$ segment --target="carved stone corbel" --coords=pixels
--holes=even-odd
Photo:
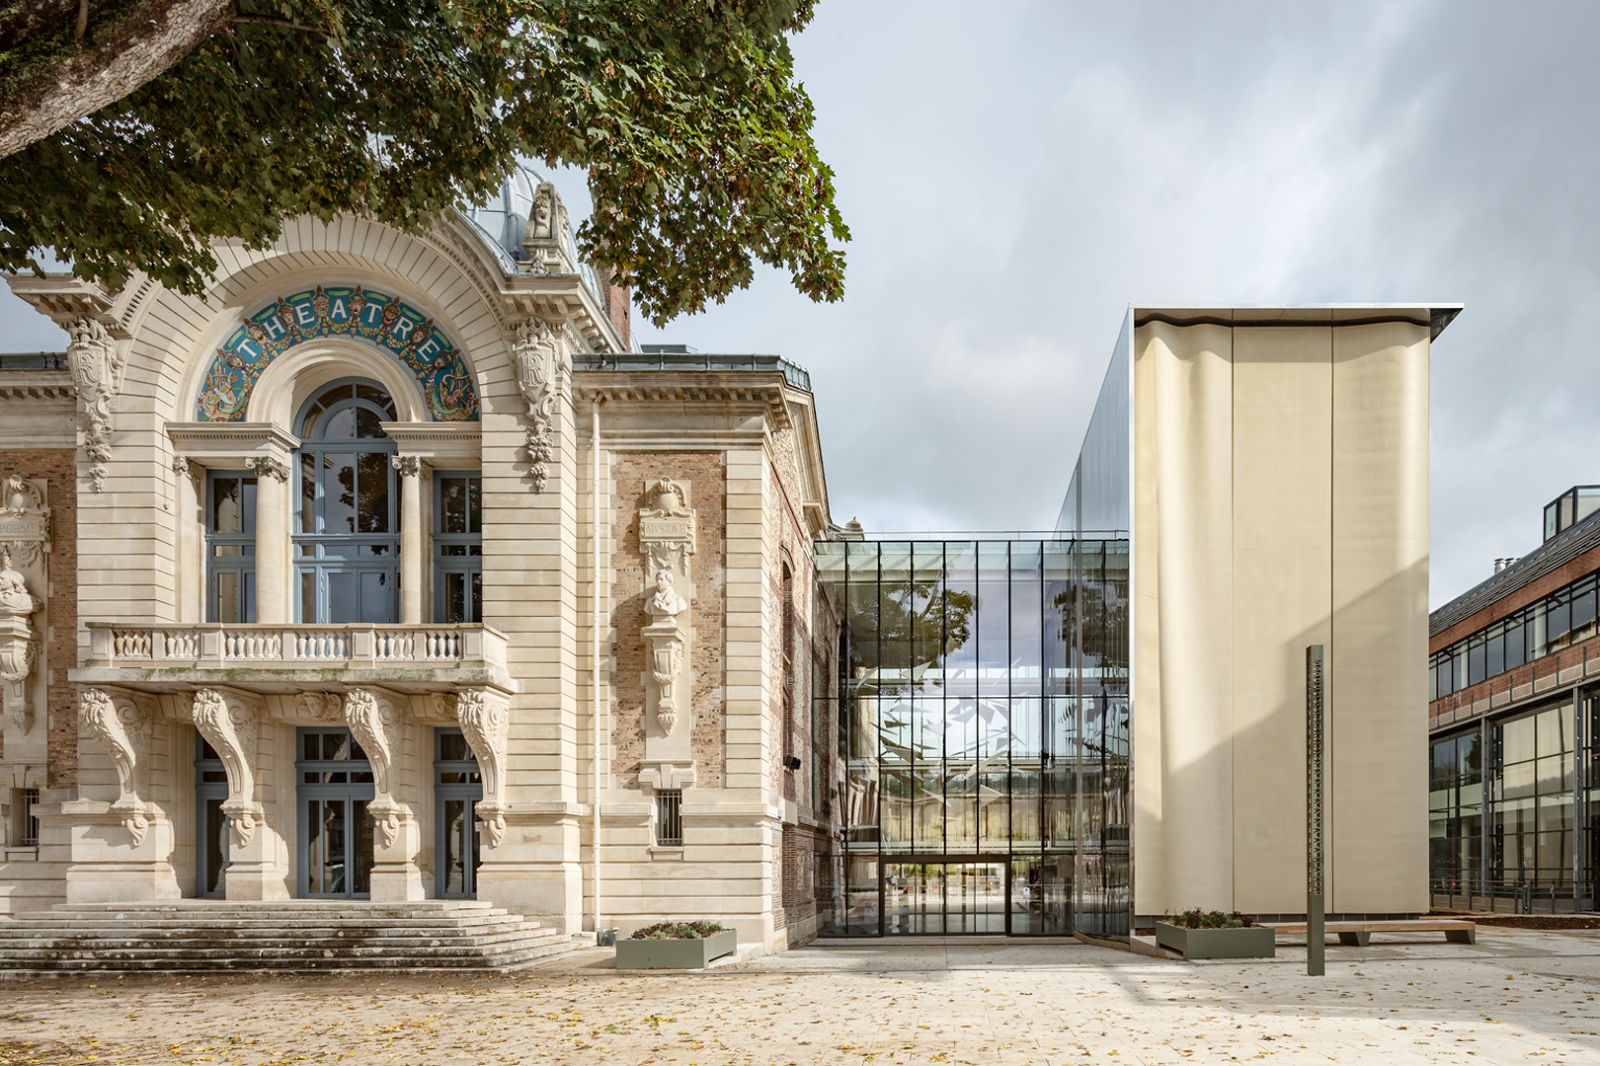
[[[225,692],[214,689],[200,689],[195,693],[192,706],[194,725],[223,761],[229,784],[229,796],[221,808],[229,818],[235,846],[241,849],[249,846],[264,812],[262,806],[255,801],[254,771],[262,709],[257,701],[236,692]]]
[[[355,688],[346,696],[344,706],[346,722],[356,740],[366,753],[373,769],[375,799],[368,804],[368,811],[375,820],[381,847],[388,849],[395,845],[403,825],[411,820],[410,808],[395,799],[393,793],[398,784],[397,771],[403,740],[404,707],[386,693],[369,688]]]
[[[528,423],[526,431],[526,454],[531,466],[530,474],[535,492],[542,492],[548,479],[547,463],[552,459],[556,430],[556,415],[561,383],[569,361],[566,341],[562,334],[541,319],[531,318],[517,324],[512,349]]]
[[[483,823],[490,848],[498,847],[504,837],[506,826],[505,786],[509,732],[509,703],[506,697],[492,690],[470,689],[459,693],[457,699],[457,716],[461,729],[477,760],[483,783],[483,800],[477,804],[477,812]]]
[[[67,324],[70,338],[66,356],[81,406],[80,422],[85,436],[85,455],[90,464],[90,475],[93,492],[101,492],[112,453],[110,430],[110,403],[120,390],[126,366],[126,354],[120,354],[106,327],[94,318],[84,315]]]
[[[151,711],[127,694],[98,688],[86,688],[79,693],[79,713],[82,723],[110,755],[118,773],[120,793],[110,810],[121,817],[135,848],[143,844],[149,827],[149,806],[143,798],[145,792],[153,722]]]

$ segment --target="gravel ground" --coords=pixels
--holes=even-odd
[[[1591,1065],[1600,1061],[1600,933],[1482,930],[1476,947],[1375,936],[1369,949],[1329,946],[1326,978],[1304,976],[1304,947],[1281,946],[1276,960],[1195,964],[1160,960],[1067,942],[924,941],[829,943],[703,972],[618,972],[606,951],[591,950],[512,977],[102,977],[0,983],[0,1064],[39,1063],[397,1063],[621,1063],[631,1066],[804,1066],[814,1063],[1224,1063],[1261,1059],[1277,1063],[1543,1062]]]

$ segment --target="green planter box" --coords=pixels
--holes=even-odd
[[[616,965],[618,969],[666,968],[705,968],[712,960],[737,951],[736,932],[731,929],[700,939],[649,939],[645,940],[619,939],[616,944]]]
[[[1156,939],[1160,946],[1178,951],[1187,959],[1234,958],[1275,958],[1275,931],[1269,927],[1257,926],[1234,928],[1194,929],[1157,922],[1156,927]]]

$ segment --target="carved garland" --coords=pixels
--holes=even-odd
[[[509,730],[508,700],[503,696],[489,690],[473,689],[460,692],[457,698],[457,717],[462,731],[477,759],[483,780],[483,800],[476,806],[491,848],[499,846],[505,834],[507,805],[504,796]]]
[[[569,372],[567,345],[563,335],[540,318],[522,320],[516,328],[512,351],[528,422],[526,433],[526,454],[530,463],[534,492],[543,492],[548,476],[546,464],[552,459],[556,432],[556,410],[562,384]]]
[[[373,770],[376,797],[367,807],[374,820],[384,849],[395,847],[403,823],[410,820],[410,810],[393,798],[394,775],[402,742],[403,709],[386,695],[373,689],[356,688],[345,699],[345,719],[352,733],[367,754]]]
[[[93,492],[101,493],[112,453],[110,431],[110,402],[120,390],[126,366],[126,355],[118,353],[117,346],[101,323],[87,316],[81,316],[68,325],[70,339],[66,355],[73,380],[81,405],[81,423],[85,438],[85,455],[90,464],[90,475]]]
[[[79,702],[80,719],[91,734],[108,752],[118,772],[120,795],[110,810],[121,816],[123,824],[130,834],[134,847],[140,847],[145,840],[149,825],[146,804],[142,797],[152,729],[152,717],[148,710],[126,695],[97,688],[81,690]]]
[[[201,689],[195,693],[192,710],[194,725],[223,761],[229,784],[229,796],[222,809],[229,817],[235,845],[241,849],[248,846],[253,838],[262,809],[254,800],[254,776],[260,715],[258,707],[237,694],[228,694],[212,689]]]

